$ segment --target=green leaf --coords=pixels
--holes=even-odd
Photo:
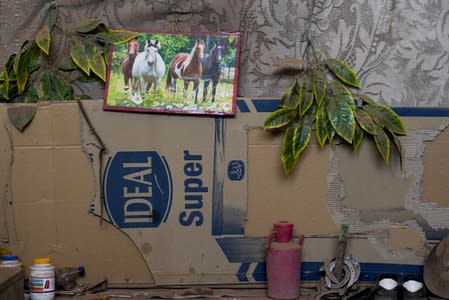
[[[82,70],[88,75],[90,75],[90,69],[88,57],[87,57],[84,45],[80,43],[73,39],[71,39],[70,55],[74,63]]]
[[[25,103],[37,103],[39,100],[39,96],[36,90],[32,85],[27,91],[25,95]]]
[[[390,108],[388,106],[380,104],[373,105],[371,104],[367,104],[362,107],[371,117],[374,121],[378,125],[387,129],[396,134],[406,135],[406,131],[399,116]]]
[[[89,58],[89,66],[92,71],[99,77],[104,81],[106,81],[106,66],[105,62],[101,53],[102,49],[98,50],[96,46],[92,49],[92,54]]]
[[[18,69],[16,73],[17,79],[18,90],[19,94],[23,92],[25,89],[26,84],[28,80],[29,73],[28,72],[28,60],[30,59],[27,59],[26,55],[21,55],[19,60]]]
[[[357,108],[355,112],[355,117],[358,123],[361,127],[362,129],[371,134],[374,135],[376,134],[377,126],[371,118],[369,114],[363,110],[359,108]]]
[[[16,75],[18,72],[19,64],[21,55],[20,51],[14,58],[13,66],[13,70]]]
[[[286,175],[289,175],[296,165],[297,161],[294,156],[293,151],[293,138],[295,130],[296,124],[291,124],[287,129],[285,133],[282,146],[281,161]]]
[[[59,69],[63,71],[69,71],[67,72],[73,71],[78,69],[78,68],[75,64],[72,59],[68,59],[58,66],[58,70]]]
[[[34,41],[33,40],[30,46],[27,50],[25,55],[27,56],[28,64],[28,71],[30,74],[35,71],[40,67],[39,60],[41,53],[40,49],[36,42]]]
[[[40,53],[39,47],[35,41],[33,41],[24,46],[24,49],[22,53],[17,54],[15,58],[14,64],[14,68],[16,73],[17,84],[18,88],[18,94],[22,93],[25,89],[27,84],[30,72],[33,72],[39,67],[38,60]]]
[[[318,142],[321,147],[323,147],[326,142],[328,135],[326,128],[326,122],[328,122],[323,105],[318,110],[315,125],[315,129]]]
[[[307,121],[307,122],[311,124],[316,121],[317,113],[318,108],[316,103],[314,102],[313,102],[309,109],[308,109],[306,113],[303,117],[303,119]]]
[[[352,141],[355,129],[355,120],[353,112],[353,107],[350,106],[344,96],[340,94],[333,94],[333,92],[329,92],[326,97],[327,104],[327,114],[331,124],[335,131],[340,136],[349,143],[352,143]],[[328,132],[329,138],[330,136]]]
[[[7,101],[14,99],[15,97],[19,95],[18,93],[18,89],[17,85],[15,81],[9,81],[7,84],[7,88],[6,92],[4,89],[5,89],[4,83],[0,85],[0,99]],[[7,95],[7,98],[4,96]]]
[[[402,145],[400,140],[395,134],[390,132],[392,137],[393,137],[393,141],[399,154],[401,170],[403,167],[403,159],[404,153]]]
[[[344,85],[337,81],[332,81],[330,85],[329,84],[328,94],[332,96],[332,97],[336,97],[340,98],[348,104],[351,108],[351,109],[355,110],[355,102],[351,92],[347,89]]]
[[[382,127],[378,126],[376,135],[374,135],[375,142],[379,153],[380,153],[385,162],[387,163],[389,162],[390,152],[390,141],[387,135],[383,129]]]
[[[284,93],[282,97],[281,96],[280,106],[287,108],[292,108],[297,107],[298,104],[300,100],[300,87],[297,81],[295,83],[291,90]]]
[[[264,125],[264,129],[270,129],[279,128],[284,126],[290,123],[295,118],[297,114],[297,110],[296,109],[286,108],[281,108],[269,114],[265,120]]]
[[[90,19],[92,20],[88,20],[82,24],[76,27],[75,29],[78,33],[82,33],[83,34],[91,32],[98,28],[102,23],[96,20]]]
[[[301,104],[300,109],[300,116],[302,117],[308,110],[311,106],[312,106],[314,97],[312,85],[312,81],[308,79],[307,79],[305,80],[304,80],[301,86],[300,101]]]
[[[358,79],[355,71],[348,65],[336,59],[332,58],[326,61],[326,64],[333,74],[343,82],[354,87],[359,88],[360,88],[360,83]]]
[[[73,100],[74,98],[74,92],[72,87],[70,83],[64,78],[57,75],[53,77],[53,82],[56,95],[56,100]]]
[[[50,33],[49,26],[46,24],[44,24],[41,29],[40,29],[36,35],[35,40],[40,49],[47,55],[49,55],[50,46],[50,42],[51,38],[50,37]]]
[[[18,55],[15,53],[11,55],[10,55],[7,61],[4,66],[3,70],[9,73],[13,70],[14,66],[15,57]],[[10,73],[9,76],[11,75]]]
[[[298,160],[300,156],[300,155],[307,146],[310,140],[312,128],[311,124],[305,120],[302,121],[304,122],[298,122],[296,126],[295,127],[293,138],[293,154],[295,159]]]
[[[314,96],[319,107],[322,103],[326,94],[326,87],[327,83],[325,75],[322,71],[318,70],[313,70],[312,72],[313,92]]]
[[[46,71],[45,71],[41,74],[40,81],[40,91],[41,99],[44,100],[55,100],[57,96],[56,95],[56,90],[53,84],[53,82],[54,76],[50,73]]]
[[[361,142],[362,141],[364,136],[364,132],[362,128],[360,126],[356,125],[354,135],[352,146],[353,146],[354,151],[356,151],[359,149]]]
[[[4,98],[9,100],[9,79],[8,74],[7,72],[3,72],[3,77],[4,79],[2,89],[2,95]]]
[[[359,99],[361,99],[363,102],[374,105],[378,104],[378,102],[363,94],[358,94],[354,95]]]
[[[96,39],[101,42],[103,43],[112,44],[119,44],[127,42],[132,39],[138,37],[138,33],[136,32],[129,31],[123,30],[112,30],[108,32],[101,32],[95,35]]]

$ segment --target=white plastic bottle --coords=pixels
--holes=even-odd
[[[36,258],[33,260],[34,264],[30,268],[29,284],[31,300],[53,300],[55,297],[55,270],[54,266],[50,262],[50,257],[44,258]]]

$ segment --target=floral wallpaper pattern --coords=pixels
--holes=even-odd
[[[317,51],[323,55],[336,57],[345,61],[358,71],[364,91],[380,101],[393,106],[449,106],[449,1],[441,0],[280,0],[127,0],[100,1],[84,0],[61,0],[54,2],[62,8],[62,21],[69,25],[88,18],[99,18],[111,27],[174,31],[240,31],[242,35],[240,57],[239,83],[238,96],[263,97],[279,97],[292,83],[295,77],[277,72],[276,62],[285,58],[301,58],[305,44],[305,38],[309,37]],[[10,52],[17,50],[24,39],[32,37],[44,18],[46,8],[53,1],[37,0],[8,1],[0,0],[0,62],[4,62]]]

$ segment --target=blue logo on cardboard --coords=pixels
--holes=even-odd
[[[115,156],[108,161],[105,172],[104,184],[106,205],[111,221],[120,228],[134,228],[157,227],[167,219],[170,210],[172,199],[172,181],[170,171],[164,156],[160,156],[156,151],[137,151],[135,152],[117,152]]]
[[[242,180],[245,174],[245,169],[243,161],[239,160],[233,160],[229,162],[228,167],[228,178],[232,181],[238,181]]]

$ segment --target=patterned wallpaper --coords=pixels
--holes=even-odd
[[[364,92],[387,104],[395,106],[449,106],[449,1],[441,0],[240,0],[116,0],[109,1],[76,0],[54,1],[63,8],[62,21],[70,26],[88,18],[99,18],[111,27],[181,31],[240,31],[242,34],[238,96],[265,97],[279,97],[292,83],[294,79],[291,75],[279,74],[274,62],[284,58],[300,58],[305,47],[304,36],[309,36],[317,50],[324,55],[340,58],[352,66],[359,72]],[[45,10],[52,1],[36,0],[20,0],[14,1],[0,0],[0,62],[4,62],[9,53],[18,49],[24,39],[32,37],[45,16]],[[61,52],[64,48],[64,41],[60,40]]]

